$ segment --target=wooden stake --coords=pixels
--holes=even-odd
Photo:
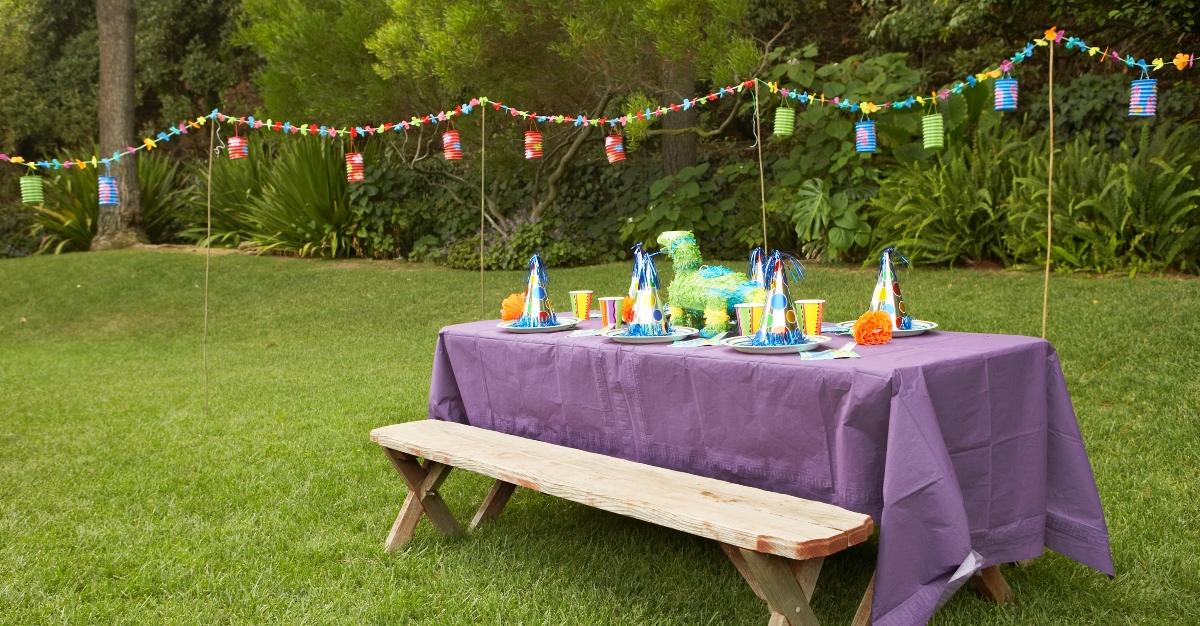
[[[484,246],[485,224],[485,179],[486,157],[486,102],[480,102],[481,138],[480,154],[481,158],[480,169],[480,240],[479,244],[480,268],[480,293],[481,319],[486,319],[486,306],[484,275],[484,258],[485,250]]]
[[[1054,60],[1054,44],[1052,41],[1049,47],[1048,94],[1049,126],[1048,184],[1047,191],[1046,255],[1045,260],[1041,329],[1041,337],[1046,338],[1047,334],[1048,312],[1048,298],[1052,247],[1052,199],[1055,143],[1054,138],[1053,64]]]
[[[209,312],[209,283],[211,252],[211,223],[212,171],[215,146],[215,120],[210,120],[210,142],[208,154],[206,201],[206,227],[203,304],[202,357],[204,416],[209,417],[209,395],[208,352],[207,344],[208,338]]]
[[[764,251],[769,254],[769,247],[767,241],[767,220],[765,194],[765,179],[762,146],[761,120],[758,96],[759,82],[756,77],[754,87],[755,133],[760,180],[760,194],[762,217],[763,243]]]

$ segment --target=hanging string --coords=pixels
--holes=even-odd
[[[485,211],[486,149],[486,106],[480,106],[480,124],[481,134],[480,139],[481,143],[480,148],[480,235],[479,248],[480,270],[480,295],[481,319],[487,319],[486,308],[484,272],[484,259]]]
[[[1049,47],[1048,103],[1049,121],[1049,144],[1048,167],[1046,244],[1041,329],[1041,337],[1046,339],[1048,318],[1048,299],[1051,259],[1053,206],[1052,199],[1055,143],[1054,136],[1053,66],[1054,60],[1054,45]]]
[[[760,114],[758,93],[759,89],[759,82],[757,78],[754,81],[753,103],[755,116],[754,125],[755,144],[757,147],[757,152],[760,180],[760,194],[762,217],[763,243],[764,250],[769,250],[767,239],[767,221],[765,191],[765,178],[763,157],[761,135],[761,118]]]
[[[208,154],[206,200],[206,227],[203,302],[202,359],[203,381],[203,397],[205,418],[209,417],[209,383],[208,360],[209,293],[209,283],[211,256],[212,214],[211,216],[212,196],[212,172],[214,156],[221,148],[214,148],[217,136],[217,126],[213,124],[210,128],[210,144]]]
[[[210,127],[210,153],[219,155],[221,151],[227,148],[227,147],[220,134],[221,126],[219,118],[214,118],[213,120],[215,127]],[[219,146],[214,147],[214,139]]]

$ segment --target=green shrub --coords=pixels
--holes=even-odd
[[[46,179],[44,204],[36,208],[34,231],[39,238],[39,251],[56,253],[88,250],[95,233],[99,210],[98,199],[98,173],[94,170],[63,169]],[[177,241],[190,220],[192,200],[195,190],[179,163],[167,157],[154,154],[140,154],[137,161],[138,174],[144,230],[152,243]]]
[[[31,234],[34,211],[26,206],[18,204],[0,206],[0,258],[26,256],[33,253],[37,248],[37,241]]]

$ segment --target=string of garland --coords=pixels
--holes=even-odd
[[[35,169],[52,170],[108,166],[126,156],[143,150],[151,151],[179,136],[200,128],[210,121],[234,124],[235,132],[242,128],[273,131],[288,135],[357,138],[433,125],[449,124],[453,118],[471,114],[477,107],[486,105],[532,124],[550,123],[578,127],[608,127],[611,131],[605,139],[609,163],[617,163],[624,159],[623,139],[619,129],[635,121],[651,121],[674,112],[686,111],[738,94],[757,85],[765,85],[771,93],[806,106],[829,106],[861,116],[855,130],[856,151],[875,152],[875,122],[866,118],[876,113],[936,104],[988,80],[995,80],[997,110],[1010,111],[1016,108],[1017,83],[1009,74],[1015,67],[1033,56],[1037,48],[1065,42],[1065,48],[1095,57],[1102,63],[1113,62],[1141,72],[1141,78],[1132,84],[1130,116],[1155,115],[1157,84],[1148,75],[1170,66],[1181,72],[1196,67],[1197,54],[1179,52],[1169,63],[1159,56],[1149,61],[1120,53],[1116,49],[1091,46],[1078,37],[1065,37],[1065,31],[1052,27],[991,68],[971,74],[939,89],[885,102],[834,97],[802,88],[783,86],[776,82],[752,78],[680,101],[615,117],[590,118],[585,115],[549,115],[521,109],[481,96],[450,109],[395,122],[338,127],[334,125],[257,119],[254,115],[230,116],[214,108],[208,115],[182,121],[133,146],[104,157],[33,160],[0,152],[0,161]],[[781,106],[776,112],[776,135],[790,135],[794,126],[794,111]],[[446,159],[461,159],[461,144],[451,128],[444,137]],[[247,155],[244,140],[239,139],[237,146],[231,145],[231,158],[243,158]],[[540,133],[532,139],[538,148],[530,154],[541,155]],[[931,130],[938,126],[930,121]]]

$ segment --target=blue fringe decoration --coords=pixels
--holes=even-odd
[[[783,333],[771,333],[761,329],[754,336],[750,342],[751,346],[784,346],[801,345],[807,342],[801,330],[797,329],[788,331]]]
[[[665,336],[673,333],[673,328],[668,326],[665,331],[661,324],[631,324],[627,329],[625,334],[629,336]]]

